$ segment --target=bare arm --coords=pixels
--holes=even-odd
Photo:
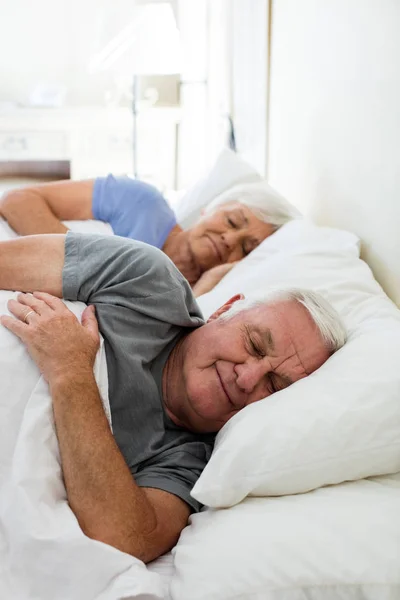
[[[3,316],[0,321],[24,342],[49,384],[52,398],[57,435],[59,442],[64,479],[69,503],[83,531],[87,536],[111,545],[144,561],[149,562],[168,550],[175,544],[181,531],[186,524],[190,511],[186,503],[172,494],[161,490],[139,487],[135,482],[115,441],[106,418],[93,373],[93,366],[99,342],[98,328],[92,307],[86,309],[82,317],[82,325],[60,300],[46,294],[35,293],[34,296],[21,294],[18,299],[9,301],[9,309],[17,318]],[[31,311],[28,325],[23,321],[27,311]]]
[[[8,191],[0,201],[0,214],[18,234],[23,235],[50,233],[66,233],[67,229],[60,220],[84,220],[93,218],[92,209],[92,199],[94,180],[87,180],[83,181],[63,181]]]
[[[0,289],[9,290],[33,291],[38,290],[50,293],[58,297],[62,297],[62,273],[65,255],[65,235],[50,234],[41,236],[33,236],[0,242]]]
[[[50,383],[55,418],[63,468],[63,472],[69,503],[85,534],[92,538],[109,544],[146,562],[151,561],[170,549],[176,543],[180,533],[186,524],[190,511],[185,502],[173,495],[161,490],[141,488],[136,484],[117,446],[107,422],[92,372],[84,373],[77,377],[75,372]]]

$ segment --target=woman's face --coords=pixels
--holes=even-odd
[[[195,261],[202,272],[221,264],[238,261],[248,254],[266,238],[274,232],[274,226],[259,219],[247,206],[237,202],[231,202],[220,207],[212,213],[201,218],[199,222],[189,230],[189,245]]]

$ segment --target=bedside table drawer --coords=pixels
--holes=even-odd
[[[44,160],[49,159],[54,160],[58,160],[66,158],[68,153],[66,135],[62,132],[33,132],[11,131],[0,133],[0,160],[6,161],[9,160]]]

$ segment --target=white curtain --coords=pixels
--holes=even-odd
[[[181,89],[182,116],[179,139],[178,174],[179,187],[186,187],[193,183],[196,179],[213,160],[220,149],[228,140],[228,114],[234,121],[237,150],[263,175],[267,174],[268,151],[268,114],[269,38],[270,0],[178,0],[178,19],[183,42],[185,63]]]
[[[227,116],[230,111],[230,64],[229,55],[230,21],[229,0],[178,0],[177,11],[183,49],[183,68],[181,80],[181,119],[179,137],[178,164],[178,187],[183,188],[191,186],[213,160],[227,138]]]
[[[223,145],[227,145],[229,134],[229,122],[228,118],[232,116],[231,88],[232,52],[232,38],[231,29],[232,25],[231,0],[210,0],[209,5],[208,69],[208,154],[212,160]]]
[[[268,91],[269,69],[269,34],[270,4],[269,0],[232,0],[231,4],[232,66],[232,111],[235,124],[237,148],[246,160],[256,168],[262,175],[266,175],[268,156]]]

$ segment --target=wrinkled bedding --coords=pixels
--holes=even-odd
[[[50,394],[47,385],[22,343],[5,328],[0,327],[0,593],[1,599],[26,600],[47,600],[134,599],[153,600],[163,597],[161,577],[148,571],[142,562],[107,545],[87,538],[82,532],[75,517],[68,504],[61,471],[59,451],[54,424]],[[102,344],[95,365],[95,373],[106,411],[108,410],[107,377],[104,349]],[[0,292],[0,314],[7,312],[6,302],[16,294],[10,292]],[[78,317],[85,306],[80,303],[67,303]]]

